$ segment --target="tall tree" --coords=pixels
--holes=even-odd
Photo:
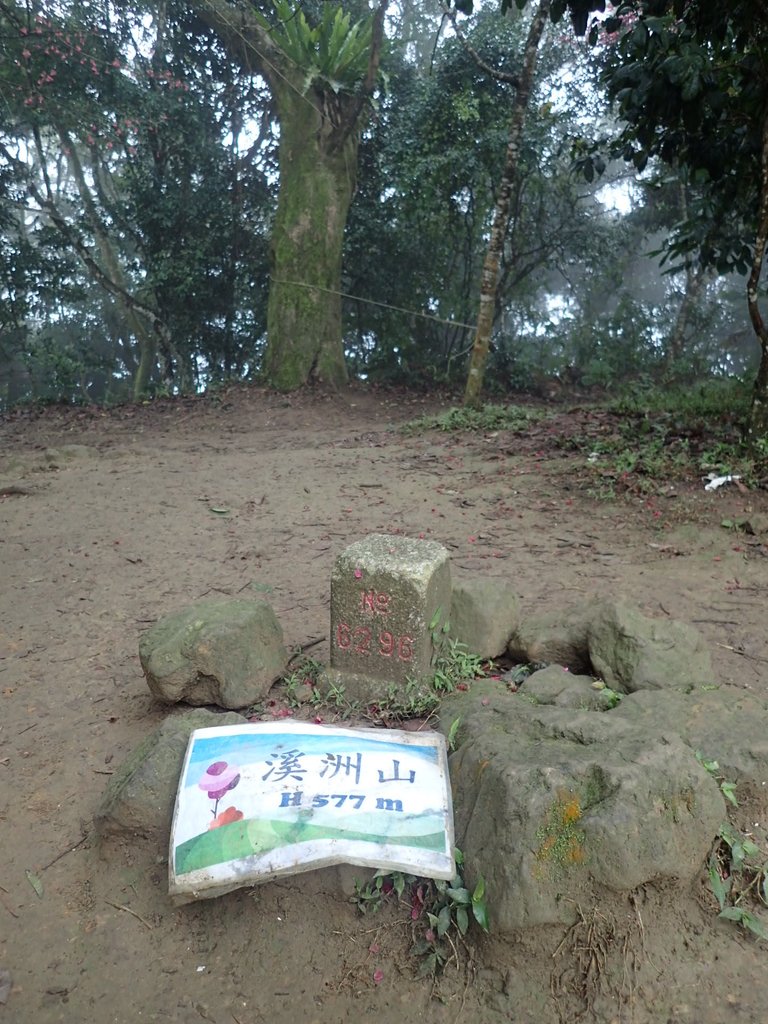
[[[268,381],[280,389],[290,390],[312,381],[335,387],[345,384],[347,375],[342,339],[341,302],[342,251],[345,225],[356,184],[359,141],[377,81],[384,33],[384,17],[389,0],[380,0],[373,16],[354,23],[341,8],[325,4],[319,19],[311,25],[301,8],[294,9],[284,0],[275,0],[271,22],[250,5],[219,0],[193,0],[192,6],[200,18],[217,32],[228,53],[250,72],[261,74],[268,84],[274,98],[279,124],[279,193],[271,244],[271,274],[264,370]]]
[[[122,326],[104,335],[126,340],[115,349],[115,376],[132,376],[136,398],[164,377],[169,387],[188,389],[197,386],[201,366],[210,378],[255,363],[264,324],[259,322],[259,280],[266,278],[266,245],[259,251],[271,191],[252,154],[239,152],[243,123],[261,103],[252,85],[216,47],[216,36],[199,24],[190,33],[188,12],[162,0],[149,9],[80,3],[24,5],[4,0],[0,3],[3,103],[0,109],[0,161],[22,185],[7,201],[16,203],[17,216],[33,220],[32,240],[57,236],[60,250],[76,253],[86,274],[110,297]],[[252,311],[240,313],[243,300],[253,295]],[[249,337],[248,356],[236,354]]]
[[[523,50],[521,69],[512,110],[504,169],[497,194],[490,236],[482,273],[477,327],[469,367],[463,403],[471,407],[480,405],[483,380],[496,310],[497,288],[499,268],[509,216],[511,198],[519,171],[522,136],[533,86],[539,47],[547,20],[550,14],[551,0],[540,0],[533,15]]]
[[[760,285],[768,239],[768,3],[764,0],[735,0],[722,6],[699,0],[624,0],[605,24],[604,31],[613,35],[602,77],[626,127],[612,147],[641,170],[652,157],[674,166],[695,187],[699,197],[671,240],[670,250],[688,264],[693,253],[702,269],[712,267],[721,272],[737,269],[747,274],[747,309],[762,354],[754,386],[748,433],[751,439],[768,436],[768,328],[760,308]]]

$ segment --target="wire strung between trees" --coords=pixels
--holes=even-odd
[[[468,324],[409,309],[384,302],[363,297],[342,291],[304,282],[278,278],[270,275],[270,279],[276,284],[292,286],[319,291],[352,300],[403,313],[452,327],[457,327],[475,331],[476,324]]]

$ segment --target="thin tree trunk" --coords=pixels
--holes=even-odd
[[[39,133],[36,129],[33,134],[45,190],[45,195],[30,181],[29,188],[30,194],[49,217],[62,236],[73,249],[94,280],[117,300],[138,340],[140,352],[140,363],[149,369],[154,358],[156,337],[170,346],[170,333],[156,312],[136,298],[128,289],[118,260],[93,203],[73,142],[66,131],[57,129],[63,147],[69,150],[69,163],[104,265],[97,261],[74,227],[69,223],[58,208],[48,173],[46,157]],[[139,379],[138,373],[134,381],[134,397],[141,397],[149,377]],[[141,316],[152,325],[154,335],[145,329]],[[11,163],[17,162],[3,146],[3,153]]]
[[[133,384],[133,400],[140,400],[147,392],[155,359],[156,342],[152,332],[136,310],[126,300],[129,288],[117,254],[99,215],[90,192],[74,141],[64,128],[57,125],[56,129],[80,195],[86,217],[95,239],[106,275],[119,288],[113,294],[137,342],[139,351],[139,365]],[[154,316],[153,323],[158,319]]]
[[[524,48],[522,69],[514,102],[506,153],[505,165],[496,200],[492,227],[482,271],[478,320],[464,396],[464,404],[475,408],[480,402],[494,319],[499,269],[509,214],[511,199],[519,173],[520,154],[523,130],[533,85],[539,46],[550,10],[552,0],[540,0],[539,6],[533,17]]]
[[[760,312],[758,301],[758,292],[768,238],[768,113],[763,122],[762,146],[762,162],[760,208],[751,272],[748,280],[747,289],[748,306],[750,318],[761,348],[761,357],[757,375],[754,382],[751,408],[747,425],[746,438],[749,444],[753,445],[762,438],[768,437],[768,330]]]
[[[686,278],[685,291],[671,333],[667,342],[665,357],[668,375],[672,376],[679,375],[686,339],[686,334],[693,310],[698,300],[705,278],[705,273],[701,267],[693,267],[688,265],[685,272]]]

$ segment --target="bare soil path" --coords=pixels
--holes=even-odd
[[[609,428],[601,417],[579,408],[532,426],[526,434],[400,434],[398,425],[440,405],[436,399],[358,390],[331,398],[307,393],[288,398],[245,387],[208,399],[181,400],[113,411],[57,409],[0,422],[0,966],[13,974],[13,986],[0,1017],[15,1024],[167,1022],[231,1024],[306,1022],[518,1022],[593,1021],[768,1022],[768,977],[765,947],[717,918],[705,884],[690,893],[645,891],[604,918],[586,915],[580,932],[524,935],[515,943],[490,939],[467,948],[438,985],[414,977],[407,916],[394,910],[369,918],[307,876],[177,910],[168,904],[163,855],[127,846],[105,855],[91,838],[91,820],[111,771],[168,712],[150,698],[138,661],[138,636],[159,617],[205,595],[269,595],[290,646],[317,642],[312,655],[327,661],[329,575],[335,554],[372,531],[427,536],[448,546],[455,577],[485,575],[513,578],[525,608],[559,608],[597,592],[625,597],[651,616],[668,616],[695,624],[708,640],[720,680],[761,694],[768,690],[768,559],[764,541],[722,528],[722,520],[766,516],[768,495],[727,487],[706,495],[699,480],[660,482],[656,493],[599,500],[600,479],[563,440]]]

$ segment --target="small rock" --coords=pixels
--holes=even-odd
[[[552,663],[569,667],[573,672],[587,672],[591,670],[587,641],[591,612],[590,606],[581,607],[573,606],[563,610],[524,617],[518,625],[509,642],[509,654],[515,661]]]
[[[710,656],[702,637],[692,626],[673,620],[648,618],[632,607],[620,601],[605,601],[591,609],[588,631],[588,652],[594,673],[605,681],[607,685],[621,692],[631,693],[640,690],[678,689],[689,690],[712,684],[714,676]]]
[[[198,602],[179,612],[161,619],[142,637],[139,647],[140,659],[149,688],[155,697],[167,703],[183,701],[193,705],[216,705],[231,709],[245,708],[261,699],[285,669],[289,656],[284,646],[282,630],[270,605],[264,601],[233,600],[223,601],[208,600]]]
[[[534,699],[537,704],[582,710],[602,711],[611,708],[617,698],[610,692],[595,689],[593,677],[569,672],[559,665],[551,665],[530,675],[520,686],[519,692],[524,697]]]
[[[450,635],[482,658],[495,658],[503,654],[517,625],[519,601],[513,581],[505,579],[480,578],[463,582],[454,582],[450,613]]]
[[[198,709],[170,717],[140,744],[111,778],[95,818],[97,829],[101,838],[118,835],[137,836],[151,839],[168,838],[182,766],[191,733],[197,729],[216,726],[241,725],[246,719],[235,713],[218,714],[205,709]]]

